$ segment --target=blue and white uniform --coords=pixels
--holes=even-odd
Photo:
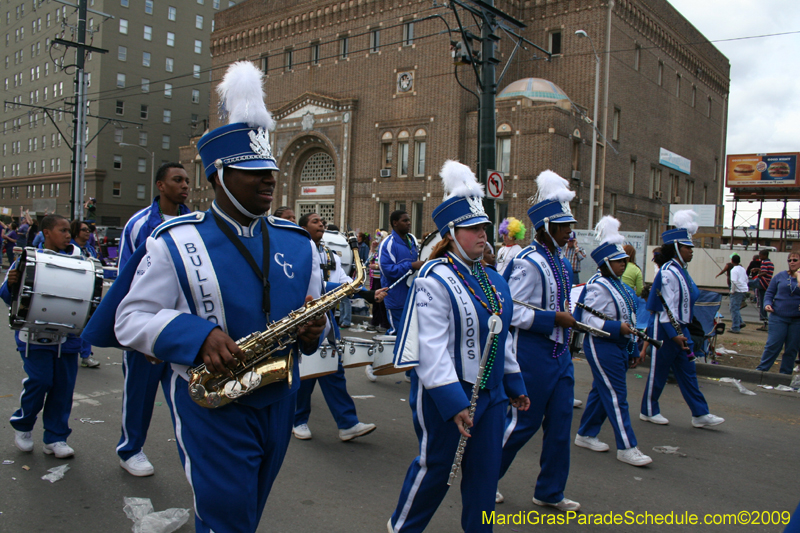
[[[381,287],[389,287],[412,269],[411,265],[418,260],[418,244],[416,238],[412,235],[407,233],[406,240],[393,230],[390,236],[384,239],[379,246],[378,253],[378,259],[381,275]],[[401,282],[388,292],[384,301],[391,327],[387,334],[392,335],[400,335],[398,330],[409,291],[408,283]]]
[[[637,311],[637,300],[633,290],[620,281],[605,277],[597,273],[588,281],[580,297],[580,302],[612,319],[604,320],[579,308],[575,314],[576,320],[610,333],[610,338],[601,338],[587,333],[584,339],[584,348],[594,379],[577,435],[596,438],[607,417],[613,428],[618,450],[626,450],[637,446],[637,441],[631,425],[628,405],[626,376],[630,359],[638,356],[635,339],[630,335],[621,335],[622,323],[634,324]]]
[[[640,412],[646,416],[654,416],[660,414],[658,400],[666,383],[671,368],[681,392],[694,417],[699,417],[709,414],[708,404],[700,391],[697,379],[695,362],[688,359],[688,353],[671,339],[679,335],[686,336],[688,348],[693,349],[693,341],[688,329],[693,317],[693,309],[699,295],[699,290],[689,273],[677,260],[673,259],[662,266],[655,277],[647,304],[647,309],[655,313],[653,337],[665,342],[660,349],[652,351],[650,369],[650,374],[647,380]],[[681,327],[681,331],[675,331],[657,295],[659,289],[667,305]]]
[[[142,451],[150,424],[159,383],[163,385],[165,397],[169,397],[168,388],[171,368],[165,363],[153,364],[141,353],[127,349],[123,354],[123,383],[121,437],[115,450],[123,462]],[[157,196],[151,205],[137,212],[125,225],[120,243],[118,263],[119,270],[123,269],[137,248],[143,245],[157,227],[164,222],[159,208],[160,196]],[[181,204],[179,209],[181,216],[189,213],[188,208]]]
[[[29,337],[26,331],[15,331],[15,337],[17,348],[21,356],[24,370],[27,376],[23,381],[23,388],[20,398],[20,406],[10,418],[10,424],[16,430],[22,432],[32,431],[39,413],[43,411],[44,443],[51,444],[67,440],[70,434],[69,419],[78,366],[78,356],[84,349],[82,341],[79,337],[72,335],[61,337],[57,343],[42,344]],[[8,272],[0,289],[0,297],[7,305],[11,305],[12,299],[8,284]],[[80,255],[78,247],[69,246],[69,250],[58,252],[67,255]],[[17,260],[8,268],[9,272],[16,268]],[[38,253],[44,253],[40,247]]]
[[[570,455],[570,439],[574,394],[574,370],[568,346],[569,331],[555,324],[556,312],[569,312],[568,297],[570,290],[571,271],[559,252],[553,254],[543,245],[535,242],[521,251],[505,271],[512,298],[546,310],[535,311],[522,306],[515,306],[512,321],[513,328],[505,349],[516,354],[531,402],[530,408],[523,412],[512,407],[507,414],[500,477],[504,476],[518,452],[539,429],[543,427],[543,442],[540,462],[541,468],[533,497],[543,502],[557,503],[564,499],[564,491],[569,473]]]

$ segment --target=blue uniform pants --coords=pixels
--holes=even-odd
[[[167,398],[169,382],[172,372],[169,363],[162,363],[155,365],[149,362],[143,354],[135,351],[125,351],[123,357],[123,370],[124,380],[123,391],[121,437],[116,449],[117,453],[122,460],[126,460],[139,453],[144,445],[151,420],[159,382],[164,388],[164,393]]]
[[[541,425],[543,432],[543,442],[540,463],[540,470],[534,493],[536,499],[550,503],[560,502],[564,497],[564,491],[569,474],[570,456],[570,440],[574,395],[574,369],[569,352],[563,344],[557,345],[557,351],[562,354],[557,358],[552,357],[554,342],[544,337],[520,332],[517,349],[518,359],[531,403],[528,411],[519,411],[512,407],[508,412],[506,418],[500,478],[504,476],[518,452],[538,430]]]
[[[637,441],[631,425],[627,397],[626,373],[628,368],[628,354],[624,348],[615,343],[599,340],[588,334],[583,344],[593,375],[593,383],[582,418],[578,434],[582,436],[597,437],[604,421],[608,418],[613,428],[618,449],[623,450],[637,446]]]
[[[339,429],[348,429],[359,423],[354,402],[346,388],[345,372],[340,359],[336,373],[316,378],[306,379],[301,382],[297,397],[297,404],[294,419],[294,427],[308,423],[311,410],[311,396],[318,381],[331,413]]]
[[[193,489],[195,506],[195,531],[199,533],[217,532],[234,533],[254,533],[258,526],[266,501],[283,461],[290,440],[295,399],[293,394],[261,409],[237,403],[232,403],[217,409],[208,409],[200,406],[189,398],[187,381],[173,373],[170,387],[173,421],[179,453],[187,479]]]
[[[443,420],[431,396],[418,380],[416,372],[412,371],[410,402],[415,430],[420,442],[420,454],[409,467],[401,492],[397,507],[391,518],[391,524],[395,533],[420,532],[424,530],[447,493],[449,476],[460,437],[458,429],[452,420]],[[494,509],[500,463],[504,417],[508,402],[501,386],[480,393],[470,437],[467,443],[461,464],[462,528],[467,533],[492,531],[492,524],[482,522],[483,513],[491,514]],[[461,382],[467,395],[471,396],[472,384]]]
[[[697,378],[695,362],[687,359],[688,352],[682,350],[677,344],[667,337],[666,331],[660,322],[656,322],[656,339],[665,340],[661,349],[651,351],[651,357],[650,374],[647,381],[641,407],[641,413],[647,416],[654,416],[660,413],[658,401],[666,382],[671,368],[674,374],[681,392],[694,417],[702,416],[709,413],[707,402],[699,389]],[[693,349],[693,344],[687,326],[682,325],[682,333],[688,340],[688,345]]]
[[[16,430],[23,432],[32,431],[39,412],[43,411],[44,443],[49,444],[62,441],[66,441],[71,432],[68,424],[71,410],[78,366],[78,353],[63,353],[59,355],[57,346],[42,347],[37,345],[28,345],[26,357],[21,351],[24,371],[28,375],[23,381],[23,388],[20,398],[20,407],[15,411],[10,419],[11,426]]]
[[[387,331],[387,335],[395,335],[399,337],[401,335],[403,308],[393,309],[386,309],[391,328]]]

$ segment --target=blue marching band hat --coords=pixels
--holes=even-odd
[[[675,228],[666,231],[662,233],[662,237],[664,244],[676,244],[694,247],[692,236],[698,231],[698,225],[695,221],[696,213],[692,210],[682,210],[677,212],[673,216],[673,224]]]
[[[467,166],[457,161],[447,159],[440,172],[445,192],[445,200],[435,208],[432,214],[433,221],[442,237],[456,228],[491,223],[484,210],[482,200],[484,196],[483,185],[478,183],[472,170]]]
[[[527,213],[536,230],[548,223],[576,223],[577,221],[572,214],[569,203],[575,196],[575,192],[568,189],[568,181],[551,170],[546,170],[536,178],[537,190],[536,203],[529,208]]]
[[[616,218],[609,216],[604,216],[598,223],[595,228],[595,239],[602,243],[590,253],[595,262],[600,266],[609,262],[622,259],[629,257],[622,247],[625,238],[619,232],[620,222]]]

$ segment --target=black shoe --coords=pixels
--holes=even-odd
[[[740,309],[743,309],[747,307],[748,305],[749,304],[745,301],[743,301],[740,307]]]
[[[747,325],[746,323],[742,322],[740,326],[740,329],[742,329],[746,327]]]

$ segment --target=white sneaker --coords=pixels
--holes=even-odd
[[[365,373],[369,381],[373,382],[377,382],[377,378],[374,374],[373,371],[373,367],[371,364],[365,366]]]
[[[635,466],[643,466],[652,463],[652,458],[644,454],[636,447],[617,451],[617,459],[622,462]]]
[[[26,452],[30,452],[34,449],[34,444],[31,432],[23,432],[15,430],[15,444],[19,450]]]
[[[798,373],[796,372],[800,372],[800,364],[799,364],[794,367],[793,372]]]
[[[295,426],[292,431],[293,435],[297,438],[301,440],[308,440],[312,438],[311,432],[307,424],[300,424],[302,425]]]
[[[394,530],[391,523],[391,517],[387,523],[387,529],[388,533],[394,533]]]
[[[154,468],[143,451],[141,451],[127,460],[120,459],[120,466],[132,475],[138,477],[144,477],[154,475]]]
[[[668,419],[666,419],[663,415],[659,414],[652,416],[648,416],[641,413],[639,415],[640,420],[647,421],[656,424],[661,425],[665,425],[669,423]]]
[[[91,356],[87,358],[81,358],[81,367],[88,368],[97,368],[101,366],[101,363],[92,357]]]
[[[552,507],[564,512],[571,511],[576,511],[580,509],[580,503],[564,498],[559,502],[555,503],[551,503],[545,502],[538,500],[535,497],[531,499],[533,503],[540,506],[545,506]]]
[[[574,399],[573,402],[573,408],[578,408],[582,406],[584,402],[578,399]]]
[[[408,374],[407,373],[404,377],[405,381],[409,383],[411,382],[411,376]]]
[[[609,446],[605,443],[601,441],[596,437],[592,437],[586,436],[576,435],[574,443],[577,446],[589,449],[593,451],[600,452],[604,452],[609,450]]]
[[[348,429],[343,430],[339,430],[339,438],[343,441],[348,441],[354,439],[358,437],[364,436],[374,431],[376,428],[375,424],[369,423],[367,424],[359,422],[359,423],[352,427]]]
[[[700,417],[692,417],[692,425],[697,428],[707,427],[719,425],[725,421],[724,419],[715,415],[711,414],[707,414]]]
[[[72,457],[74,454],[74,450],[64,441],[60,441],[50,444],[45,444],[43,448],[44,453],[49,455],[53,455],[60,459]]]
[[[504,497],[498,490],[496,493],[496,504],[499,504],[504,502]]]

